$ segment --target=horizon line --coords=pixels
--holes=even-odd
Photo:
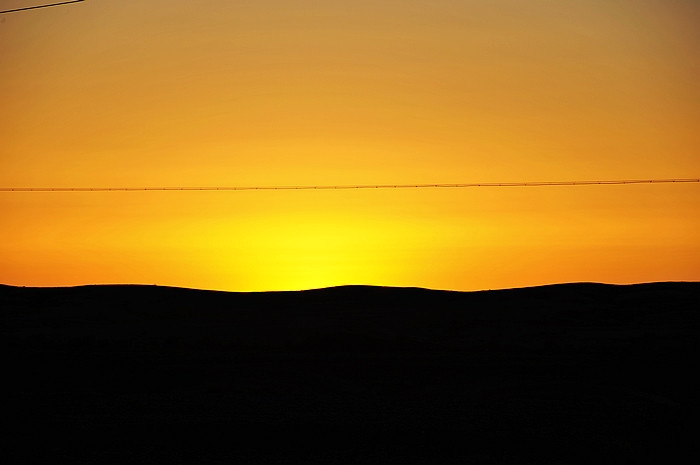
[[[577,285],[630,286],[662,284],[700,284],[700,281],[676,280],[646,281],[624,283],[617,283],[597,281],[572,281],[509,287],[486,288],[467,290],[434,288],[418,286],[402,286],[371,284],[343,284],[312,288],[253,290],[249,291],[190,287],[162,284],[130,283],[102,283],[37,286],[0,283],[0,287],[32,289],[73,289],[91,287],[144,287],[173,289],[210,292],[219,292],[244,294],[267,293],[290,293],[325,290],[343,288],[372,288],[395,289],[413,289],[440,292],[451,292],[466,293],[531,289],[556,286]]]

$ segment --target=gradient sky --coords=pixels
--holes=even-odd
[[[89,0],[79,4],[0,15],[0,187],[73,186],[257,185],[479,182],[688,177],[700,177],[700,2],[689,0],[374,0],[370,1]],[[700,185],[669,185],[358,191],[24,193],[0,193],[0,283],[20,285],[68,285],[94,283],[140,283],[233,290],[299,289],[344,284],[396,285],[465,290],[512,287],[571,281],[624,283],[664,280],[700,280]],[[0,10],[36,4],[24,0],[0,0]]]

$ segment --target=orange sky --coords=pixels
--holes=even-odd
[[[466,182],[688,177],[700,177],[700,3],[690,0],[598,0],[270,1],[91,0],[73,5],[0,16],[0,187],[40,186],[253,185]],[[677,185],[372,191],[73,193],[0,193],[0,283],[20,285],[67,285],[93,283],[143,283],[232,290],[296,289],[345,284],[401,285],[464,290],[509,287],[571,281],[634,282],[664,280],[700,280],[700,185]],[[0,10],[35,4],[22,0],[0,0]]]

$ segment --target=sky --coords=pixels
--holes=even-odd
[[[71,5],[0,15],[0,187],[183,186],[234,186],[504,182],[604,179],[700,178],[700,2],[692,0],[375,0],[369,1],[89,0]],[[494,289],[576,281],[623,283],[676,280],[700,281],[700,184],[660,185],[315,191],[32,193],[0,193],[0,283],[29,286],[131,283],[242,291],[303,289],[348,284],[364,284],[462,290]],[[37,4],[23,0],[0,0],[0,10]]]

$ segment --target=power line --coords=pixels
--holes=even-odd
[[[66,1],[55,3],[49,4],[45,4],[33,6],[1,11],[0,10],[0,14],[10,13],[29,10],[58,6],[70,4],[75,3],[82,2],[85,0],[69,0],[71,1]]]
[[[543,187],[566,186],[615,185],[682,183],[700,183],[700,178],[671,178],[669,179],[643,179],[609,180],[557,181],[515,182],[454,183],[414,184],[367,184],[345,185],[277,185],[255,186],[180,186],[144,187],[0,187],[0,192],[128,192],[151,191],[225,191],[300,190],[340,190],[363,189],[413,189],[436,188],[465,188],[488,187]]]

